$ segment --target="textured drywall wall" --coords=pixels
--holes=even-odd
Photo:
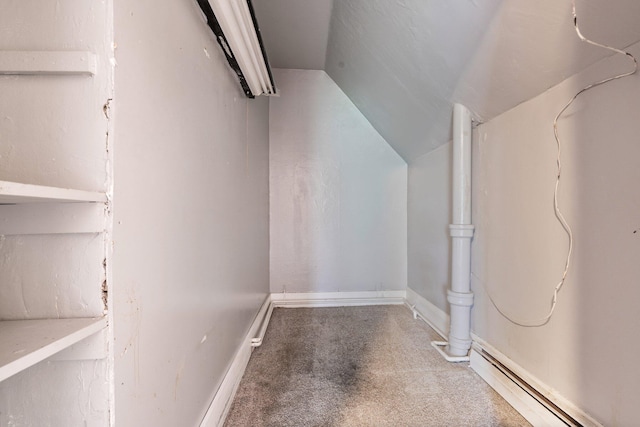
[[[451,222],[451,200],[452,182],[451,169],[452,153],[451,144],[446,144],[418,158],[409,164],[408,177],[408,227],[410,231],[408,237],[408,287],[444,311],[450,311],[445,294],[450,283],[451,253],[449,231],[448,226]]]
[[[115,369],[115,424],[122,427],[147,426],[169,427],[198,425],[269,289],[268,252],[268,99],[247,100],[194,2],[165,2],[160,8],[153,1],[116,1],[115,23],[118,67],[116,76],[115,123],[114,251]]]
[[[282,96],[270,99],[270,191],[271,241],[271,292],[320,292],[398,290],[406,288],[406,200],[407,165],[375,130],[324,71],[276,70],[275,74]]]
[[[278,68],[311,69],[319,70],[324,68],[333,0],[315,0],[311,1],[287,0],[253,0],[252,4],[254,8],[269,61],[272,67]]]
[[[545,327],[524,328],[512,324],[499,315],[488,299],[488,291],[498,306],[509,315],[522,321],[539,319],[547,315],[554,287],[560,279],[564,267],[568,240],[553,212],[553,191],[556,175],[556,146],[553,136],[552,122],[555,115],[577,91],[586,84],[630,68],[629,60],[619,55],[598,63],[541,95],[480,126],[475,132],[473,144],[473,219],[476,229],[472,250],[473,290],[476,297],[472,314],[473,332],[605,425],[633,425],[637,423],[638,386],[640,374],[633,354],[640,352],[640,343],[635,337],[640,326],[637,304],[639,299],[640,255],[640,178],[637,118],[640,113],[640,76],[636,75],[584,93],[559,121],[559,134],[562,139],[563,174],[558,201],[575,235],[575,247],[567,280],[559,295],[555,314]],[[631,50],[640,55],[640,43]]]
[[[105,309],[101,296],[101,285],[105,279],[103,264],[104,256],[104,236],[100,234],[85,234],[55,235],[39,234],[24,236],[0,236],[0,243],[0,320],[8,320],[39,318],[100,317]],[[4,210],[0,209],[0,219]]]
[[[66,0],[45,4],[35,1],[22,1],[8,0],[0,3],[0,51],[89,51],[97,55],[97,74],[93,76],[0,76],[0,179],[27,183],[97,191],[104,191],[106,178],[106,122],[102,108],[110,96],[111,78],[109,59],[111,55],[112,33],[109,11],[111,2],[90,3],[76,0]]]
[[[531,2],[494,0],[482,1],[439,1],[407,0],[399,3],[385,0],[336,0],[333,8],[325,69],[386,140],[409,162],[450,140],[452,102],[459,102],[467,106],[482,120],[487,120],[537,95],[611,52],[582,43],[574,32],[570,0],[542,0]],[[640,3],[635,0],[577,0],[577,6],[584,35],[622,48],[640,39]]]
[[[47,360],[35,365],[27,370],[17,374],[0,383],[0,425],[10,427],[37,426],[86,426],[105,427],[110,426],[109,395],[109,368],[106,358],[101,360],[65,361],[57,361]]]

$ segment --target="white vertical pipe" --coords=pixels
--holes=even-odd
[[[448,292],[448,300],[450,304],[450,329],[448,343],[445,349],[447,355],[457,358],[467,356],[472,341],[470,335],[470,322],[471,308],[473,304],[473,294],[470,289],[471,238],[473,237],[474,227],[471,223],[471,116],[469,110],[461,104],[454,104],[453,131],[453,190],[452,223],[450,227],[450,235],[452,239],[452,259],[451,288]]]
[[[453,207],[452,224],[463,225],[471,224],[471,116],[469,110],[460,104],[454,104],[453,129]]]

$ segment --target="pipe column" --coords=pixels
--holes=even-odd
[[[446,295],[450,306],[450,329],[446,353],[455,357],[467,356],[471,345],[470,327],[471,309],[473,302],[473,296],[470,285],[471,241],[474,234],[474,227],[471,223],[471,118],[469,110],[461,104],[455,104],[453,122],[453,188],[452,223],[449,227],[452,244],[452,257],[451,288]]]

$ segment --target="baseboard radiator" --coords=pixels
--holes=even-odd
[[[476,346],[473,350],[499,371],[532,398],[554,415],[565,425],[574,427],[582,427],[586,426],[557,405],[543,394],[501,362],[488,351],[480,346]]]

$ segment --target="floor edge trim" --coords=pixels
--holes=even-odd
[[[221,427],[225,421],[238,388],[258,338],[262,344],[262,335],[268,326],[273,308],[333,307],[377,305],[407,305],[414,313],[414,317],[419,317],[440,334],[447,329],[448,315],[409,288],[405,291],[355,292],[320,293],[273,293],[268,295],[257,314],[248,332],[236,353],[231,364],[202,421],[199,427]],[[507,357],[473,334],[473,344],[470,354],[470,367],[526,419],[533,425],[558,426],[572,425],[561,419],[550,409],[534,397],[521,385],[483,355],[483,349],[487,348],[490,355],[500,364]],[[577,419],[585,425],[602,426],[596,420],[569,404],[572,415],[577,413]],[[526,378],[521,382],[535,390],[539,388],[529,384]],[[564,409],[566,402],[562,401],[558,406]],[[511,369],[508,362],[503,365]]]
[[[219,427],[223,425],[229,412],[232,403],[251,356],[254,340],[262,329],[266,329],[265,321],[269,322],[268,315],[272,306],[271,296],[268,295],[257,314],[249,330],[238,349],[227,372],[225,374],[221,384],[214,396],[200,424],[200,427]]]
[[[367,292],[342,292],[320,293],[272,293],[271,298],[275,307],[288,308],[338,307],[351,306],[384,305],[399,305],[404,304],[406,296],[406,291],[371,291]]]

